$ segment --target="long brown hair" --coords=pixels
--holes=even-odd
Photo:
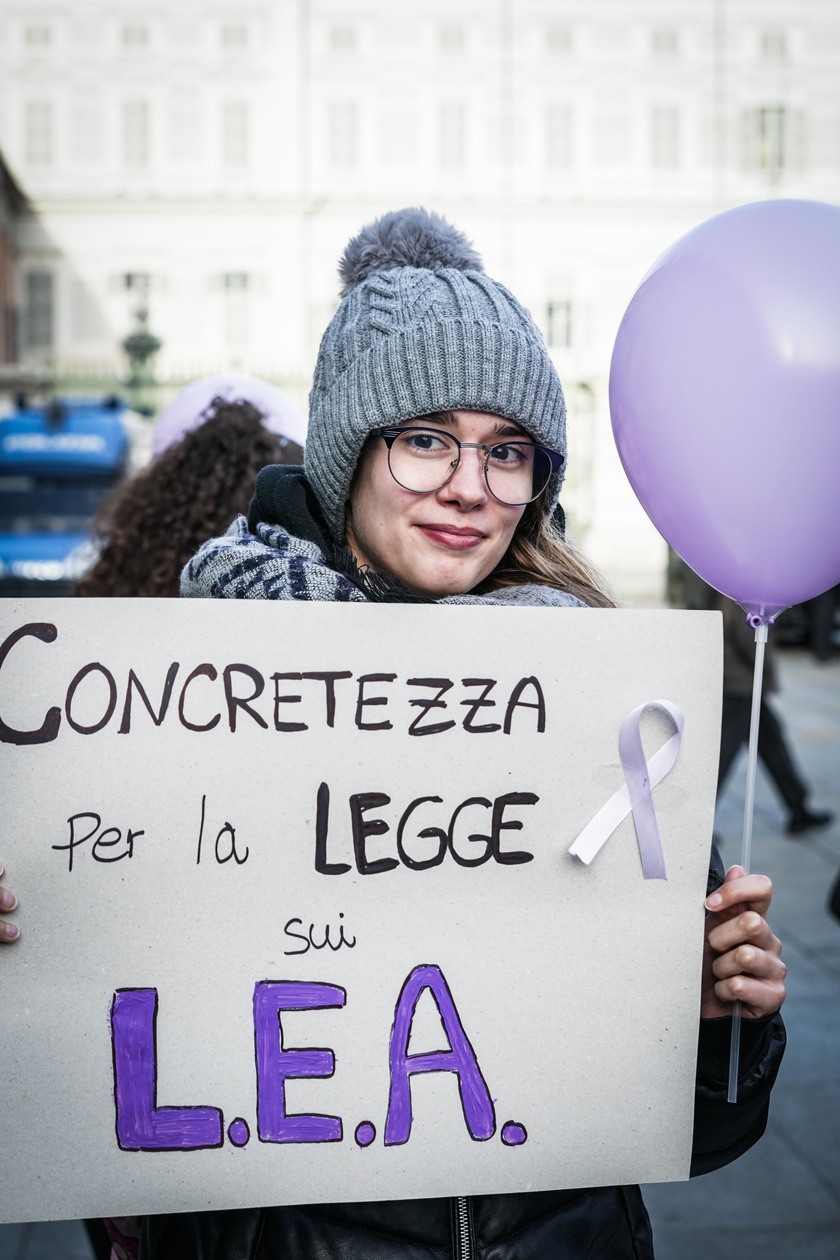
[[[617,607],[617,602],[608,591],[606,582],[597,571],[566,538],[555,523],[554,517],[547,513],[544,501],[540,498],[527,505],[507,552],[498,566],[478,588],[485,592],[506,587],[532,583],[565,591],[592,607]]]
[[[95,566],[76,584],[76,596],[121,596],[178,597],[180,571],[203,542],[224,532],[238,513],[247,511],[259,470],[271,463],[301,464],[303,452],[297,444],[269,432],[262,423],[261,413],[249,402],[217,399],[208,409],[209,417],[144,469],[117,486],[101,508],[93,527],[93,540],[100,549]]]

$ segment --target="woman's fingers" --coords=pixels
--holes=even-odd
[[[733,1001],[740,1001],[743,1015],[750,1019],[758,1019],[777,1013],[785,999],[785,988],[783,983],[772,985],[745,977],[741,977],[737,980],[721,982],[715,985],[715,994],[721,1003],[728,1003],[730,1014]]]
[[[724,980],[741,975],[774,981],[783,980],[786,974],[786,967],[777,952],[771,952],[748,945],[741,945],[735,949],[716,958],[712,966],[714,976],[719,980]]]
[[[762,914],[766,914],[772,900],[772,881],[766,876],[759,874],[745,875],[740,867],[732,867],[727,873],[724,883],[707,896],[705,903],[707,909],[716,914],[731,914],[747,906]]]
[[[707,959],[705,965],[703,1013],[709,1016],[731,1012],[731,1003],[740,1000],[745,1016],[756,1018],[776,1012],[784,1001],[786,968],[781,959],[782,945],[773,932],[765,916],[772,900],[772,882],[764,875],[748,875],[739,867],[733,867],[727,873],[724,883],[707,897],[705,905],[710,912],[706,922]]]
[[[17,897],[11,890],[0,884],[0,914],[5,914],[14,911],[18,905]],[[0,917],[0,943],[10,943],[19,937],[19,929],[16,924]],[[0,880],[5,873],[4,867],[0,863]]]
[[[719,954],[736,948],[742,944],[747,944],[781,953],[781,943],[772,931],[766,919],[754,910],[746,910],[709,928],[707,935],[710,946]]]
[[[744,1014],[750,1018],[756,1019],[775,1013],[785,1001],[785,979],[787,968],[777,954],[768,954],[766,950],[755,950],[747,945],[715,959],[713,966],[715,998],[722,1002],[741,1002]]]

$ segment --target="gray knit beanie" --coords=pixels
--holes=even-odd
[[[443,410],[474,410],[498,414],[520,424],[533,439],[566,456],[565,405],[562,387],[541,335],[527,310],[500,284],[488,277],[467,238],[440,216],[416,207],[386,214],[351,239],[341,260],[342,300],[321,341],[311,397],[304,466],[334,539],[344,539],[346,501],[362,447],[373,429]],[[547,509],[557,501],[563,469],[554,478],[546,503]]]

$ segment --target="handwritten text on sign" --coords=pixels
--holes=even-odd
[[[0,756],[10,819],[1,854],[20,899],[21,942],[3,955],[4,1019],[0,1044],[13,1143],[0,1156],[7,1219],[514,1190],[684,1177],[690,1141],[703,899],[713,805],[718,728],[719,628],[715,615],[582,610],[364,607],[209,602],[37,600],[0,607]],[[627,799],[596,841],[586,840],[592,822],[621,791]],[[675,732],[678,713],[678,754],[658,779],[647,769]],[[621,726],[635,711],[643,745],[619,749]],[[638,818],[647,812],[659,847],[652,862]]]

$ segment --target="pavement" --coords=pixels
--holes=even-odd
[[[840,866],[840,660],[819,664],[803,649],[779,648],[780,691],[771,701],[782,718],[801,771],[812,788],[811,805],[836,812],[833,825],[792,840],[783,833],[784,812],[760,763],[756,788],[751,869],[769,874],[774,881],[773,928],[783,942],[788,995],[784,1008],[789,1043],[772,1098],[767,1133],[753,1149],[729,1167],[688,1182],[646,1187],[645,1196],[654,1226],[658,1260],[840,1260],[840,923],[829,915],[825,900]],[[726,866],[738,861],[740,855],[747,753],[741,752],[719,803],[716,826]]]
[[[733,1165],[693,1181],[645,1187],[645,1196],[653,1222],[658,1260],[840,1260],[840,923],[827,913],[826,897],[840,866],[840,658],[819,664],[802,648],[779,649],[780,692],[772,701],[783,719],[803,775],[812,787],[811,805],[836,811],[833,825],[791,840],[784,833],[784,812],[765,773],[759,768],[754,815],[752,869],[770,874],[776,887],[771,922],[784,944],[788,992],[784,1012],[790,1041],[773,1096],[768,1129],[762,1141]],[[61,1221],[0,1226],[0,1260],[93,1260],[82,1223]],[[716,828],[727,866],[740,860],[747,753],[741,752],[719,803]]]

